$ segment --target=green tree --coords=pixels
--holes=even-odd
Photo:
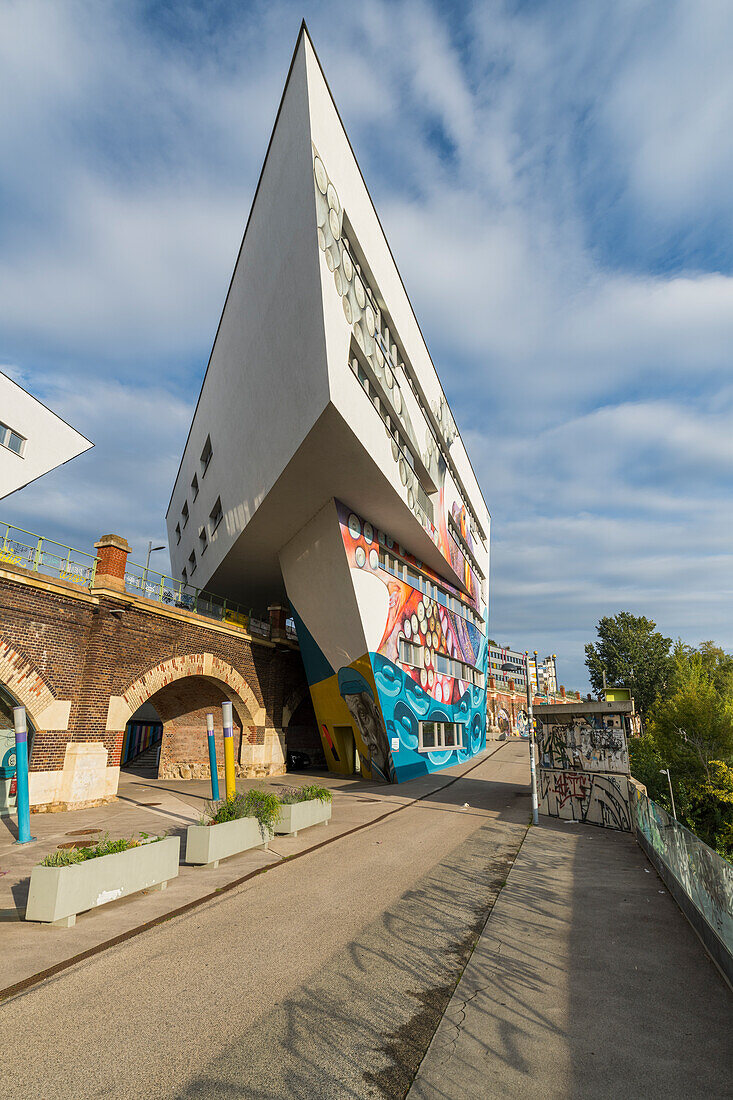
[[[586,662],[592,687],[596,693],[602,692],[604,671],[608,686],[619,685],[632,687],[637,709],[644,719],[657,696],[663,689],[671,667],[671,640],[657,631],[655,622],[643,616],[636,616],[628,612],[619,612],[616,616],[600,618],[597,628],[598,642],[585,645]]]
[[[711,640],[702,642],[697,649],[686,645],[679,640],[675,648],[675,656],[682,654],[690,658],[695,654],[699,655],[702,668],[722,698],[729,700],[733,699],[733,655],[726,653],[724,649]]]
[[[678,642],[674,650],[666,692],[658,697],[649,714],[644,737],[630,747],[632,774],[647,786],[650,797],[670,809],[669,799],[658,771],[662,767],[670,767],[678,818],[706,843],[729,859],[733,853],[733,716],[727,654],[712,642],[695,649]]]
[[[729,860],[733,859],[733,769],[723,761],[711,760],[709,764],[709,778],[693,792],[690,798],[689,812],[697,835],[717,851],[720,855]]]
[[[658,699],[649,716],[648,730],[666,765],[672,766],[680,778],[690,781],[693,787],[712,778],[711,761],[726,760],[733,756],[733,714],[727,700],[720,694],[707,670],[704,654],[679,645],[675,649],[667,693]]]

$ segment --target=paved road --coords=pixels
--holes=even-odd
[[[309,1098],[404,1097],[524,835],[528,819],[526,745],[510,743],[449,787],[371,827],[268,872],[218,899],[80,964],[0,1007],[3,1065],[14,1067],[0,1082],[0,1098],[154,1097]]]

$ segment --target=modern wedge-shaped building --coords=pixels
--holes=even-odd
[[[0,371],[0,500],[89,449],[93,444],[7,375]]]
[[[290,602],[326,758],[331,769],[394,782],[450,765],[477,753],[486,743],[486,707],[489,514],[405,289],[306,29],[300,34],[166,517],[175,574],[187,582],[252,606]]]

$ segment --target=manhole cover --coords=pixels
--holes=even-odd
[[[364,803],[376,803],[380,801],[381,800],[376,799],[362,798],[358,799]]]
[[[56,847],[59,849],[72,849],[78,847],[84,847],[86,842],[81,840],[76,840],[78,841],[66,842],[61,844]]]
[[[101,833],[102,830],[98,828],[90,828],[88,829],[83,829],[71,831],[68,832],[64,835],[71,836],[83,836],[85,835]]]
[[[157,802],[150,802],[152,803],[148,803],[140,804],[144,807],[156,807],[161,805],[161,803]]]

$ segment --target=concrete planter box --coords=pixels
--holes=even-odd
[[[170,879],[177,877],[179,868],[180,837],[167,837],[161,841],[145,843],[126,851],[90,859],[78,864],[61,867],[33,867],[25,919],[68,927],[75,924],[77,914],[114,900],[147,889],[164,889]]]
[[[277,834],[297,835],[299,830],[321,823],[327,824],[331,817],[331,803],[315,799],[281,806],[279,818],[275,828]]]
[[[212,825],[192,825],[187,828],[186,863],[216,867],[220,860],[253,848],[267,849],[267,840],[263,840],[258,820],[253,817],[246,817],[235,820]]]

